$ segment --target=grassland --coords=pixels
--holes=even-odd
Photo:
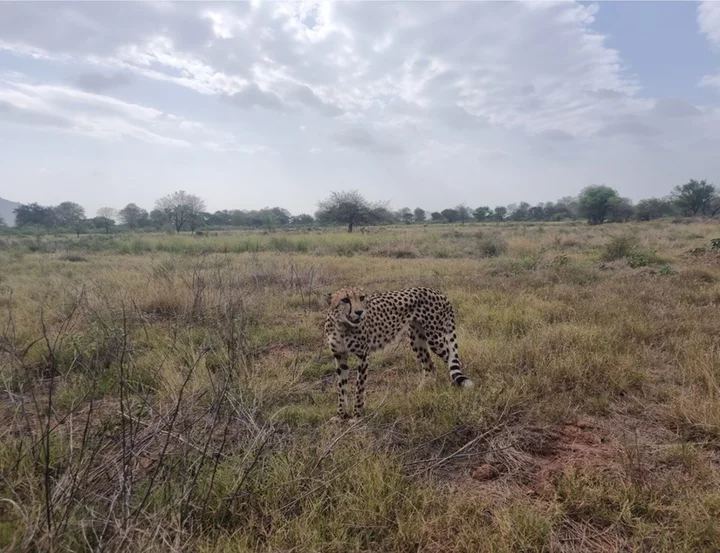
[[[720,251],[710,245],[720,232],[716,222],[661,222],[590,227],[583,224],[423,226],[374,229],[365,234],[319,231],[191,236],[0,237],[0,547],[8,551],[292,551],[347,552],[716,551],[720,549]],[[322,343],[323,293],[345,284],[361,284],[369,291],[424,284],[444,291],[456,307],[460,353],[476,389],[452,390],[443,363],[429,386],[419,389],[420,370],[411,350],[403,345],[372,359],[365,419],[331,424],[336,402],[332,359]]]

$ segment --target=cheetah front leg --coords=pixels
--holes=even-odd
[[[337,419],[345,419],[349,418],[347,412],[347,394],[348,372],[347,355],[345,354],[336,353],[334,356],[336,364],[337,381],[338,389],[338,398]]]
[[[356,385],[356,396],[353,415],[355,417],[362,417],[364,409],[365,395],[365,381],[367,377],[368,364],[368,353],[360,355],[360,364],[358,369],[358,373]]]

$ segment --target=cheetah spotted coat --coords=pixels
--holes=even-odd
[[[418,287],[377,293],[366,296],[361,288],[345,287],[327,296],[329,307],[324,327],[326,343],[332,352],[336,363],[338,386],[338,417],[348,418],[347,410],[348,354],[355,354],[360,360],[356,389],[354,416],[361,416],[364,404],[369,355],[388,346],[404,332],[408,332],[411,344],[424,370],[424,375],[435,369],[429,351],[441,357],[448,366],[453,385],[469,387],[474,384],[461,372],[453,308],[446,296],[428,288]]]

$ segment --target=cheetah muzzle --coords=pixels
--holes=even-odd
[[[429,288],[419,287],[377,293],[367,296],[360,287],[344,287],[325,297],[329,306],[324,327],[325,340],[335,359],[338,385],[338,417],[347,419],[348,354],[356,355],[360,360],[356,389],[354,416],[361,416],[364,406],[369,354],[384,348],[397,339],[401,333],[408,331],[411,344],[426,375],[435,369],[429,351],[439,356],[448,366],[452,383],[461,387],[471,387],[474,383],[461,372],[453,308],[446,296]]]

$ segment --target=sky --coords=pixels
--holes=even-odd
[[[607,184],[633,200],[668,194],[673,187],[695,177],[720,184],[720,1],[704,2],[543,2],[320,1],[291,2],[0,2],[0,198],[49,205],[75,200],[91,215],[102,206],[121,208],[131,201],[151,210],[156,199],[180,188],[204,198],[208,211],[282,206],[294,213],[311,213],[331,191],[358,189],[370,200],[389,201],[392,206],[438,210],[464,203],[470,207],[556,200],[592,184]]]

